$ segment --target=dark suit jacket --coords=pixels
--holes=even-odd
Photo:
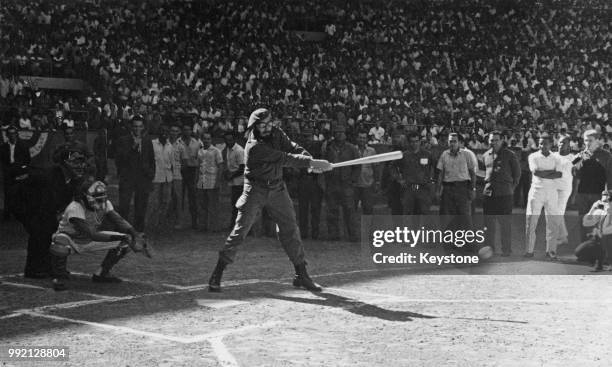
[[[51,167],[43,169],[31,169],[27,177],[23,180],[18,181],[12,189],[11,196],[13,200],[13,212],[15,216],[24,226],[29,233],[36,231],[42,231],[47,233],[51,233],[57,229],[58,221],[58,215],[62,212],[72,199],[75,191],[82,179],[76,179],[66,182],[66,176],[63,169],[58,164]]]
[[[155,174],[155,161],[153,147],[151,139],[149,135],[143,135],[140,151],[135,147],[133,138],[130,133],[129,135],[120,137],[117,141],[115,159],[117,169],[120,182],[145,185],[150,186]]]
[[[15,162],[12,165],[10,162],[10,147],[8,143],[0,144],[0,161],[2,165],[3,172],[6,174],[5,179],[9,179],[13,177],[14,171],[17,167],[24,166],[29,166],[31,159],[29,150],[25,143],[19,140],[17,140],[15,148],[14,155]]]

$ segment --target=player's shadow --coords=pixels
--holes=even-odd
[[[287,301],[326,306],[338,308],[345,310],[354,314],[366,317],[372,317],[387,321],[397,321],[402,322],[411,321],[415,318],[433,319],[438,317],[405,311],[388,310],[380,307],[357,300],[329,293],[323,292],[321,293],[311,293],[321,298],[317,299],[296,297],[285,296],[274,294],[266,295],[270,298]]]

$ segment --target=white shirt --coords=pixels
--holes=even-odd
[[[559,154],[558,151],[554,153],[557,157],[560,165],[559,169],[562,173],[562,178],[556,179],[559,191],[560,190],[567,190],[571,191],[572,189],[573,178],[572,171],[573,164],[572,163],[576,155],[570,153],[570,154],[564,156]]]
[[[235,143],[233,147],[227,149],[227,153],[226,160],[227,168],[232,174],[237,171],[240,165],[244,165],[245,161],[244,148],[239,145],[240,144]],[[230,186],[242,186],[244,182],[244,175],[241,175],[230,180],[228,184]]]
[[[182,180],[182,176],[181,172],[182,164],[181,158],[183,154],[182,150],[184,149],[184,145],[183,145],[177,140],[173,144],[173,160],[172,164],[173,180]]]
[[[375,126],[371,128],[369,132],[369,135],[374,137],[374,140],[380,141],[381,140],[385,133],[385,129],[381,127],[378,127],[378,128]]]
[[[196,186],[199,189],[212,189],[218,187],[217,179],[217,175],[220,166],[223,162],[221,151],[212,145],[207,148],[209,149],[200,148],[197,154],[197,159],[199,163],[199,174]]]
[[[155,162],[155,175],[152,183],[158,183],[171,182],[173,179],[173,172],[172,167],[174,159],[174,148],[168,139],[164,145],[157,139],[152,140]]]
[[[544,156],[540,150],[529,155],[528,160],[529,167],[532,174],[539,170],[553,170],[560,171],[560,163],[558,157],[551,152],[548,156]],[[532,183],[531,187],[534,189],[544,189],[557,190],[558,184],[556,179],[545,179],[532,175]]]

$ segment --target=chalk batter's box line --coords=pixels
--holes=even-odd
[[[225,336],[242,333],[257,329],[272,328],[282,323],[279,321],[270,321],[259,324],[248,325],[240,327],[220,330],[210,333],[197,335],[189,337],[183,337],[141,330],[128,327],[88,321],[79,319],[70,318],[54,315],[50,315],[43,312],[24,312],[23,314],[33,317],[37,317],[89,326],[112,331],[117,333],[126,334],[131,334],[167,341],[183,344],[189,344],[207,341],[210,345],[213,353],[221,365],[229,367],[238,367],[239,365],[236,359],[231,353],[222,341]]]
[[[51,287],[46,287],[24,283],[9,282],[5,281],[0,281],[0,285],[4,285],[14,287],[30,289],[36,289],[44,291],[51,291]],[[115,296],[109,296],[93,293],[84,292],[69,290],[68,293],[76,294],[90,297],[98,299],[115,299]]]
[[[101,298],[90,300],[84,300],[40,306],[26,309],[18,309],[14,311],[11,314],[2,316],[2,318],[8,318],[18,316],[29,312],[40,313],[52,310],[62,310],[88,306],[102,304],[138,299],[146,297],[150,297],[168,295],[172,295],[200,291],[207,288],[208,284],[204,285],[199,285],[186,289],[179,289],[163,291],[152,292],[135,295],[108,298]],[[224,283],[225,288],[235,287],[248,284],[271,283],[278,283],[277,281],[267,280],[254,281],[254,280],[249,279],[244,281],[237,281]]]

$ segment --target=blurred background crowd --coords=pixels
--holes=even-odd
[[[353,2],[308,0],[299,2],[267,1],[257,2],[126,1],[117,0],[72,2],[7,0],[0,3],[1,37],[0,117],[3,124],[16,124],[25,129],[53,129],[64,123],[82,127],[111,129],[139,112],[153,133],[160,123],[177,119],[193,121],[195,131],[203,129],[221,137],[223,130],[244,131],[247,115],[258,105],[272,106],[287,130],[297,134],[307,125],[325,140],[330,138],[333,124],[345,124],[350,139],[379,122],[385,132],[371,137],[374,143],[389,143],[393,129],[418,129],[432,144],[442,128],[462,132],[474,147],[483,144],[485,132],[496,128],[511,132],[517,143],[530,144],[539,133],[571,133],[585,128],[584,124],[610,133],[612,71],[610,65],[612,48],[611,5],[608,1],[357,1]],[[21,75],[84,78],[91,87],[86,93],[63,93],[39,89]],[[305,40],[303,34],[292,30],[322,31],[327,36],[320,41]]]

